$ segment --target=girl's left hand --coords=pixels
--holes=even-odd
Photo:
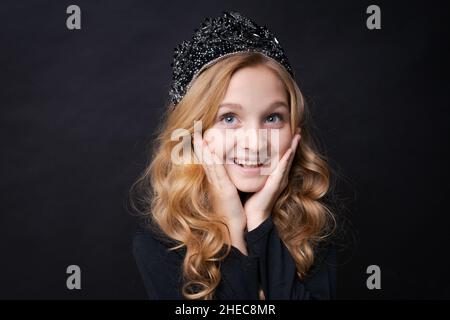
[[[288,179],[289,173],[297,147],[301,137],[299,128],[298,127],[292,140],[291,145],[280,160],[276,168],[269,176],[263,188],[259,191],[253,194],[244,204],[244,209],[247,219],[247,230],[250,231],[257,227],[268,218],[271,213],[273,205],[278,197],[288,184]]]

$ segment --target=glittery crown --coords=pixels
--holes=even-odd
[[[276,37],[264,26],[259,26],[253,21],[238,12],[230,11],[224,11],[222,16],[212,19],[207,17],[199,28],[195,30],[191,41],[184,41],[175,48],[174,53],[174,58],[171,64],[172,70],[172,84],[168,94],[175,106],[184,96],[194,81],[201,72],[218,61],[224,58],[237,53],[253,51],[259,52],[281,64],[294,78],[294,73],[292,68],[284,51]]]

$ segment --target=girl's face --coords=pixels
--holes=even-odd
[[[287,92],[281,80],[268,67],[260,66],[239,69],[232,77],[223,100],[220,106],[213,127],[207,130],[204,137],[208,142],[209,148],[215,152],[223,162],[228,175],[238,190],[245,192],[256,192],[263,188],[268,176],[274,169],[281,158],[290,146],[293,135],[290,126],[290,116]],[[245,161],[266,162],[265,166],[250,167],[236,164],[236,160],[241,163]]]

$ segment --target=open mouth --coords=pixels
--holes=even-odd
[[[266,162],[247,161],[234,158],[233,161],[235,164],[241,166],[239,167],[248,168],[259,168],[265,166],[268,162],[268,160],[264,161]]]

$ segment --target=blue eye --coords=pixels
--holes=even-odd
[[[283,119],[281,115],[277,114],[273,114],[271,115],[266,119],[268,119],[276,117],[280,120],[278,121],[282,121]],[[274,123],[273,121],[269,121],[269,122]]]
[[[229,125],[236,124],[234,123],[237,122],[232,120],[236,120],[236,118],[235,114],[231,113],[227,113],[219,117],[219,121]],[[276,113],[269,115],[266,119],[267,123],[274,124],[279,123],[283,121],[283,117],[282,115],[278,113]]]
[[[226,114],[220,117],[220,121],[221,121],[225,120],[225,125],[226,124],[231,124],[234,122],[228,121],[226,121],[226,120],[230,119],[234,119],[236,117],[232,114],[228,113],[229,114]]]

